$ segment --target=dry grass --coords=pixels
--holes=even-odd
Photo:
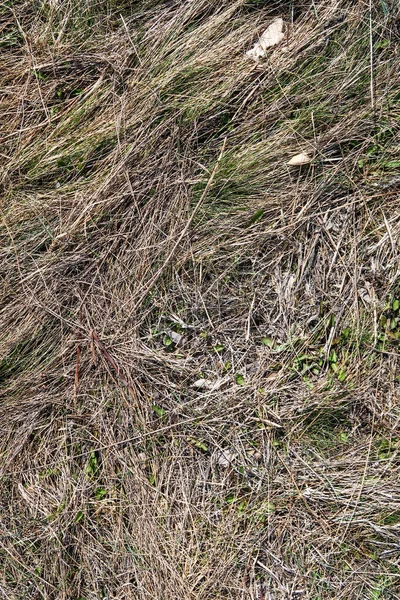
[[[254,599],[379,599],[400,598],[399,361],[399,133],[400,129],[399,8],[395,0],[369,2],[344,0],[276,2],[218,0],[133,2],[125,0],[0,1],[1,220],[0,397],[0,596],[9,599],[134,600]],[[275,15],[288,22],[287,39],[260,65],[244,55]],[[313,156],[312,164],[299,168],[287,167],[288,158],[303,150]]]

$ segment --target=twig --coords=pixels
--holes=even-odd
[[[79,385],[79,372],[80,362],[81,350],[79,344],[77,347],[77,353],[75,370],[74,389],[74,397],[73,402],[74,406],[76,406],[77,400],[77,396]]]
[[[125,377],[122,375],[122,371],[121,369],[115,360],[111,355],[103,343],[99,338],[95,331],[91,331],[91,338],[92,348],[96,344],[99,348],[104,356],[107,362],[117,377],[129,391],[133,399],[136,401],[136,396],[133,389],[129,384]]]
[[[121,19],[127,34],[129,40],[132,46],[137,58],[140,65],[141,66],[142,66],[142,62],[139,55],[135,45],[132,39],[130,34],[126,23],[121,13],[120,16]]]

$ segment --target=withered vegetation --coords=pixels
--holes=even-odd
[[[46,600],[377,599],[400,598],[400,432],[399,366],[400,310],[399,261],[400,118],[400,8],[397,0],[169,0],[4,0],[0,2],[0,239],[0,597],[12,600]],[[276,17],[285,21],[285,39],[256,62],[245,55]],[[292,167],[286,163],[304,152],[312,161]]]

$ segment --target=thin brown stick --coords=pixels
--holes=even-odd
[[[77,400],[77,396],[79,388],[79,372],[80,364],[81,350],[79,345],[77,346],[76,357],[75,375],[74,382],[74,396],[73,400],[74,406],[76,406]]]

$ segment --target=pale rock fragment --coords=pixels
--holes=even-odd
[[[199,379],[193,383],[192,387],[197,389],[201,389],[211,391],[215,391],[217,390],[223,385],[224,381],[223,379],[217,380],[218,381],[213,381],[205,379]]]
[[[272,47],[280,43],[285,38],[284,27],[284,22],[282,18],[276,18],[266,30],[252,49],[246,52],[247,56],[257,61],[262,58],[266,57],[268,48]]]
[[[168,337],[177,345],[181,342],[183,336],[180,334],[170,329],[167,329],[165,332]]]
[[[307,153],[299,153],[291,158],[288,162],[287,164],[291,166],[301,166],[310,163],[312,159],[311,158]]]

